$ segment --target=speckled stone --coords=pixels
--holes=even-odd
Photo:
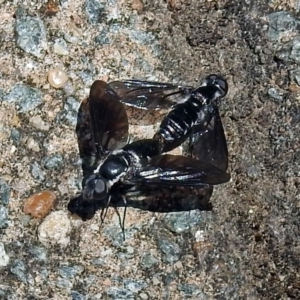
[[[150,254],[145,254],[142,258],[141,263],[142,267],[146,269],[152,268],[154,266],[158,263],[158,259],[157,259]]]
[[[19,145],[21,137],[21,133],[18,129],[14,128],[12,128],[11,131],[11,135],[10,135],[12,140],[15,145]]]
[[[102,3],[98,0],[86,0],[84,4],[85,11],[86,17],[89,23],[94,24],[103,21],[104,13],[104,7]]]
[[[160,237],[158,240],[158,246],[160,250],[164,255],[164,260],[168,263],[173,263],[179,260],[179,255],[180,257],[181,250],[178,244],[168,238],[169,237],[164,236],[160,236]]]
[[[8,210],[5,206],[1,205],[0,206],[0,228],[4,228],[7,224],[8,220],[9,213],[8,215]]]
[[[28,272],[27,268],[22,260],[17,260],[13,261],[11,266],[10,267],[10,272],[17,276],[18,279],[22,282],[26,284],[31,284],[31,286],[34,282],[32,275]]]
[[[72,300],[85,300],[86,298],[85,296],[80,293],[76,291],[71,291],[71,294]]]
[[[27,141],[27,148],[34,151],[34,152],[38,152],[40,151],[40,147],[39,144],[34,138],[30,137],[29,137]]]
[[[295,19],[291,14],[285,11],[280,11],[269,14],[268,16],[270,24],[269,25],[268,35],[272,40],[276,40],[279,39],[280,35],[287,31],[295,31],[299,25],[299,20]]]
[[[43,248],[45,247],[34,246],[30,248],[29,251],[37,260],[42,262],[46,262],[48,258],[48,253],[47,249]]]
[[[51,245],[58,245],[62,247],[66,247],[69,244],[70,240],[71,224],[67,213],[63,211],[56,211],[48,215],[40,225],[38,229],[38,234],[39,240],[44,246],[48,247]]]
[[[107,31],[103,31],[97,35],[94,40],[96,41],[94,42],[100,45],[104,45],[112,43],[111,42],[110,37],[109,39],[108,33]]]
[[[279,101],[279,102],[283,100],[283,99],[282,95],[280,95],[279,91],[274,88],[270,88],[268,91],[268,93],[270,96],[272,98],[277,101]]]
[[[4,101],[8,102],[9,103],[16,103],[19,111],[24,113],[32,110],[38,106],[42,101],[42,96],[41,92],[37,89],[24,85],[20,84],[16,84],[8,94],[4,96]]]
[[[5,246],[1,241],[0,244],[0,267],[4,267],[8,265],[10,260],[10,259],[5,250]]]
[[[183,298],[187,298],[188,299],[192,298],[197,299],[205,299],[205,294],[197,285],[193,284],[181,284],[178,286],[178,290],[182,292],[183,296]]]
[[[76,126],[77,122],[77,118],[78,110],[80,106],[80,102],[76,99],[73,97],[71,96],[67,98],[63,108],[63,110],[59,115],[58,113],[56,121],[60,123],[62,119],[64,121],[68,124],[72,126]]]
[[[42,57],[43,51],[47,48],[46,31],[43,22],[40,18],[27,15],[19,10],[16,14],[17,17],[15,25],[16,35],[16,42],[19,47],[26,52],[31,54],[37,57]]]
[[[59,288],[68,290],[72,288],[72,286],[73,286],[71,281],[65,278],[57,277],[59,278],[56,278],[54,282],[57,287]]]
[[[30,118],[30,123],[37,129],[47,131],[49,130],[49,124],[48,124],[42,120],[43,119],[39,116],[34,116]]]
[[[37,162],[34,162],[31,166],[31,175],[32,175],[34,179],[40,182],[44,181],[45,179],[45,173],[41,168]]]
[[[137,293],[142,290],[148,287],[147,283],[145,281],[136,279],[131,279],[127,278],[123,280],[124,286],[130,291],[134,293]]]
[[[179,212],[171,213],[167,214],[165,218],[164,217],[164,222],[167,228],[173,232],[180,234],[184,232],[186,232],[191,228],[196,226],[197,225],[201,224],[201,216],[198,210],[192,210],[194,211],[184,212]]]
[[[54,53],[61,55],[69,55],[68,45],[67,44],[65,40],[61,39],[56,39],[54,43],[53,48]]]
[[[116,287],[112,286],[106,291],[106,295],[110,297],[112,297],[112,299],[126,299],[133,300],[134,298],[134,294],[130,291],[126,290],[128,289]]]
[[[81,265],[64,265],[66,266],[61,266],[58,270],[59,273],[61,277],[65,278],[70,279],[74,278],[77,274],[80,274],[84,272],[84,267]]]
[[[295,81],[299,87],[300,85],[300,69],[294,69],[296,70],[292,70],[291,69],[290,74],[293,80],[295,80]]]
[[[59,169],[63,167],[64,163],[63,159],[61,155],[56,154],[48,157],[43,158],[42,161],[43,164],[46,169]]]
[[[6,182],[6,181],[1,178],[0,179],[0,200],[3,205],[8,205],[10,196],[10,187]]]

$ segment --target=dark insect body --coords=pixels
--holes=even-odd
[[[228,90],[226,81],[216,75],[209,75],[201,87],[196,89],[177,87],[173,85],[141,81],[119,81],[108,84],[102,81],[95,81],[92,85],[88,101],[89,109],[89,114],[97,160],[85,175],[82,193],[70,201],[68,208],[72,213],[76,213],[84,220],[92,218],[96,211],[110,206],[115,207],[130,206],[148,210],[164,212],[197,209],[211,209],[209,201],[212,191],[212,186],[226,182],[230,179],[230,175],[226,173],[228,161],[227,145],[217,106],[218,99],[224,97]],[[126,111],[122,103],[146,109],[158,109],[173,106],[162,122],[159,129],[152,139],[140,140],[124,145],[128,139],[128,121]],[[174,155],[162,154],[177,147],[190,136],[194,158]],[[190,196],[186,197],[186,187],[195,187],[191,191]]]
[[[120,96],[122,102],[127,105],[136,107],[141,109],[154,110],[172,107],[172,109],[165,117],[160,125],[159,129],[153,138],[160,140],[161,151],[166,152],[170,151],[183,143],[187,138],[192,137],[192,146],[194,150],[195,157],[200,160],[209,161],[226,172],[228,164],[228,155],[227,144],[223,128],[218,109],[218,101],[226,95],[228,91],[228,86],[226,81],[220,76],[212,74],[208,76],[200,87],[196,89],[189,87],[180,87],[166,83],[161,83],[133,80],[112,82],[108,85]]]

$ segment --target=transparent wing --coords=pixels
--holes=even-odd
[[[89,110],[94,141],[98,153],[108,150],[112,150],[124,146],[128,139],[128,120],[126,111],[118,96],[109,86],[106,82],[98,80],[93,83],[90,90],[89,103]]]
[[[191,138],[192,142],[191,149],[193,156],[199,160],[207,162],[215,166],[224,171],[226,171],[228,166],[228,152],[227,143],[223,127],[218,108],[214,106],[214,111],[212,112],[212,116],[208,124],[203,123],[196,125],[193,129],[193,133]]]
[[[125,81],[117,81],[109,83],[110,88],[112,88],[118,95],[121,99],[121,101],[127,105],[132,106],[143,109],[151,110],[166,109],[170,107],[174,104],[184,101],[186,95],[187,95],[194,89],[190,87],[180,87],[172,84],[166,83],[153,82],[134,80],[127,80]]]
[[[131,179],[134,183],[150,184],[170,186],[174,185],[183,186],[192,186],[215,185],[227,182],[230,178],[229,174],[208,162],[195,159],[188,157],[172,155],[161,155],[150,159],[146,166],[141,168]]]
[[[208,211],[212,210],[212,206],[210,199],[213,191],[213,187],[208,185],[195,189],[177,186],[157,186],[155,189],[152,185],[139,184],[134,186],[126,192],[126,206],[154,212],[173,212],[188,211],[196,209]]]
[[[108,206],[117,208],[126,206],[154,212],[171,212],[188,211],[196,209],[208,211],[212,210],[212,206],[210,199],[213,191],[213,187],[208,185],[195,189],[187,189],[186,187],[174,186],[157,186],[154,190],[153,185],[138,184],[128,187],[122,185],[115,189]],[[98,210],[105,208],[101,203],[85,201],[81,195],[77,195],[68,203],[68,209],[72,214],[76,214],[84,221],[92,218]],[[123,202],[125,198],[127,202]]]

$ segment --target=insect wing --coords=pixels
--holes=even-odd
[[[91,133],[91,128],[89,111],[87,98],[85,100],[81,102],[77,115],[76,132],[78,144],[80,156],[83,159],[87,157],[90,157],[95,150],[94,145],[94,144]]]
[[[193,157],[197,158],[198,160],[208,162],[222,170],[226,172],[228,165],[228,151],[226,139],[223,127],[218,108],[214,107],[213,116],[210,121],[208,125],[200,124],[196,125],[193,129],[192,142],[192,149]]]
[[[134,80],[129,80],[125,81],[117,81],[109,83],[109,85],[118,95],[121,99],[122,102],[126,103],[126,105],[149,110],[166,109],[179,102],[184,101],[185,95],[188,95],[193,89],[190,87],[180,87],[172,84]]]
[[[89,99],[89,108],[94,142],[98,152],[100,153],[106,150],[112,150],[124,146],[128,139],[128,120],[126,111],[117,94],[110,88],[106,82],[98,80],[93,83],[91,87]]]
[[[172,155],[161,155],[150,159],[148,164],[135,174],[135,176],[131,179],[136,182],[146,184],[167,185],[190,186],[217,185],[229,181],[230,175],[217,167],[209,163],[188,157]]]
[[[213,189],[212,186],[207,185],[197,189],[190,189],[188,193],[187,192],[186,187],[174,186],[158,186],[154,189],[152,185],[138,184],[135,185],[125,193],[126,199],[126,205],[131,207],[154,212],[171,212],[188,211],[196,209],[208,211],[212,210],[212,205],[210,201]]]

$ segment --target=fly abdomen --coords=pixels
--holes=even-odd
[[[191,96],[186,102],[176,105],[174,109],[165,117],[161,124],[159,129],[153,138],[161,141],[162,152],[167,152],[175,148],[185,141],[187,137],[191,134],[192,128],[197,121],[202,105],[199,100],[195,99]]]
[[[160,154],[160,150],[159,145],[157,141],[153,139],[146,139],[142,140],[138,140],[126,145],[123,149],[125,151],[130,152],[128,153],[133,153],[140,159],[151,157],[155,156]]]

